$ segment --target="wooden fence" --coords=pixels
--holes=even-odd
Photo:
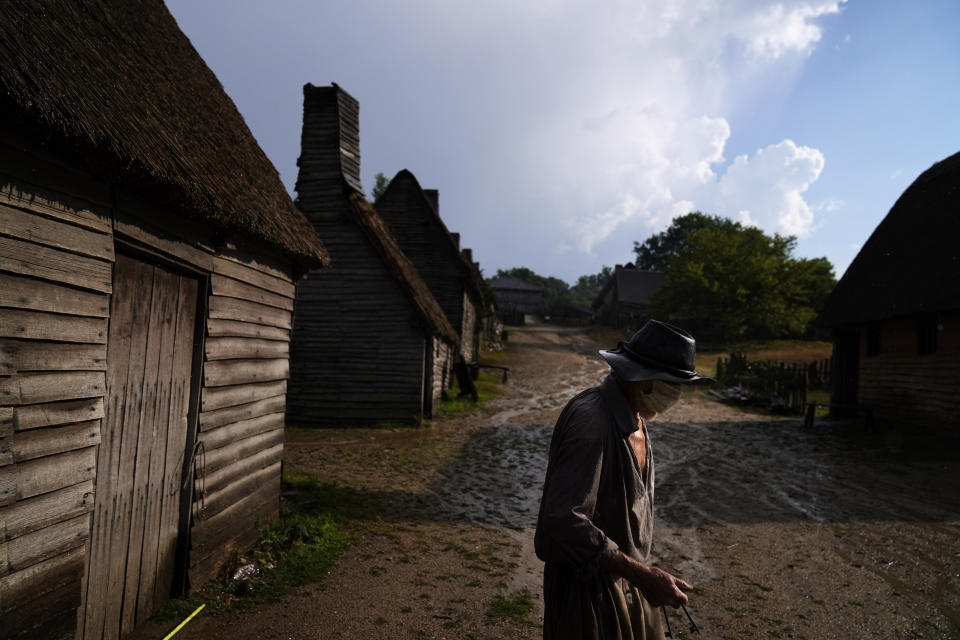
[[[789,364],[769,360],[749,362],[743,353],[732,353],[729,358],[721,358],[717,359],[716,378],[720,384],[729,387],[739,387],[750,397],[767,401],[771,404],[787,407],[794,412],[802,412],[807,401],[808,390],[830,390],[831,359],[818,360],[807,364]]]

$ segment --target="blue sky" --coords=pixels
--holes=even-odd
[[[632,244],[666,228],[674,216],[696,209],[755,224],[767,231],[798,235],[798,256],[830,258],[839,276],[899,195],[926,167],[960,150],[960,40],[956,36],[960,4],[954,1],[785,0],[781,2],[674,0],[670,2],[550,0],[518,4],[504,0],[470,3],[448,0],[219,2],[168,1],[175,18],[230,94],[291,193],[296,176],[304,83],[337,83],[360,101],[362,179],[369,193],[374,174],[410,169],[425,188],[439,188],[442,217],[490,276],[499,268],[524,266],[568,281],[633,258]]]

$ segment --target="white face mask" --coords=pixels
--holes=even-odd
[[[681,385],[653,379],[651,391],[643,395],[643,401],[649,409],[659,414],[665,411],[675,404],[681,397],[682,390]]]

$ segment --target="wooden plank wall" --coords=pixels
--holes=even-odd
[[[291,353],[291,378],[288,399],[288,419],[291,424],[316,425],[354,425],[393,421],[416,421],[422,417],[424,395],[426,332],[413,305],[364,234],[351,221],[313,221],[331,257],[332,267],[311,273],[297,284],[297,306]]]
[[[289,347],[295,291],[289,272],[264,260],[249,260],[240,255],[213,256],[198,435],[203,450],[196,463],[194,517],[189,560],[191,586],[199,586],[215,575],[230,558],[233,550],[249,547],[257,537],[256,523],[276,518],[279,505],[287,381],[289,374]]]
[[[469,273],[456,246],[423,195],[422,191],[413,178],[401,176],[377,202],[377,211],[390,226],[402,250],[414,265],[443,311],[454,330],[459,331],[465,326],[463,306]],[[466,338],[461,335],[461,342],[466,343]]]
[[[428,381],[430,395],[425,410],[426,416],[432,418],[439,405],[443,392],[451,385],[454,360],[454,350],[453,345],[438,336],[434,336],[431,341],[431,356],[429,360],[429,365],[431,369]]]
[[[960,422],[960,312],[943,312],[939,318],[942,329],[938,333],[937,353],[925,355],[917,355],[917,335],[915,318],[886,321],[880,324],[880,350],[877,356],[867,356],[866,329],[861,330],[859,392],[859,404],[873,408],[875,417],[911,422],[926,421],[956,425]]]
[[[95,495],[98,447],[102,436],[108,332],[115,236],[149,250],[163,260],[186,264],[208,274],[210,287],[198,433],[206,454],[198,457],[188,580],[196,588],[213,575],[234,549],[254,541],[257,521],[273,518],[278,511],[289,344],[295,290],[289,264],[232,250],[216,251],[200,241],[187,242],[131,218],[129,212],[150,208],[100,187],[89,176],[0,143],[0,616],[4,637],[74,638],[81,608]]]
[[[0,281],[0,613],[4,637],[73,638],[77,618],[94,497],[94,476],[103,415],[111,269],[114,256],[108,192],[91,187],[88,177],[0,145]]]
[[[460,346],[463,356],[467,362],[473,362],[477,360],[479,353],[479,347],[480,331],[476,306],[466,290],[463,293],[462,307],[463,311],[462,318],[462,324],[460,328],[461,344]]]

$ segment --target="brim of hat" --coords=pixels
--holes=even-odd
[[[691,376],[679,376],[653,366],[641,363],[618,351],[606,350],[599,350],[600,354],[614,370],[619,378],[627,382],[637,382],[649,380],[659,380],[695,386],[702,386],[715,383],[716,379],[695,374]]]

